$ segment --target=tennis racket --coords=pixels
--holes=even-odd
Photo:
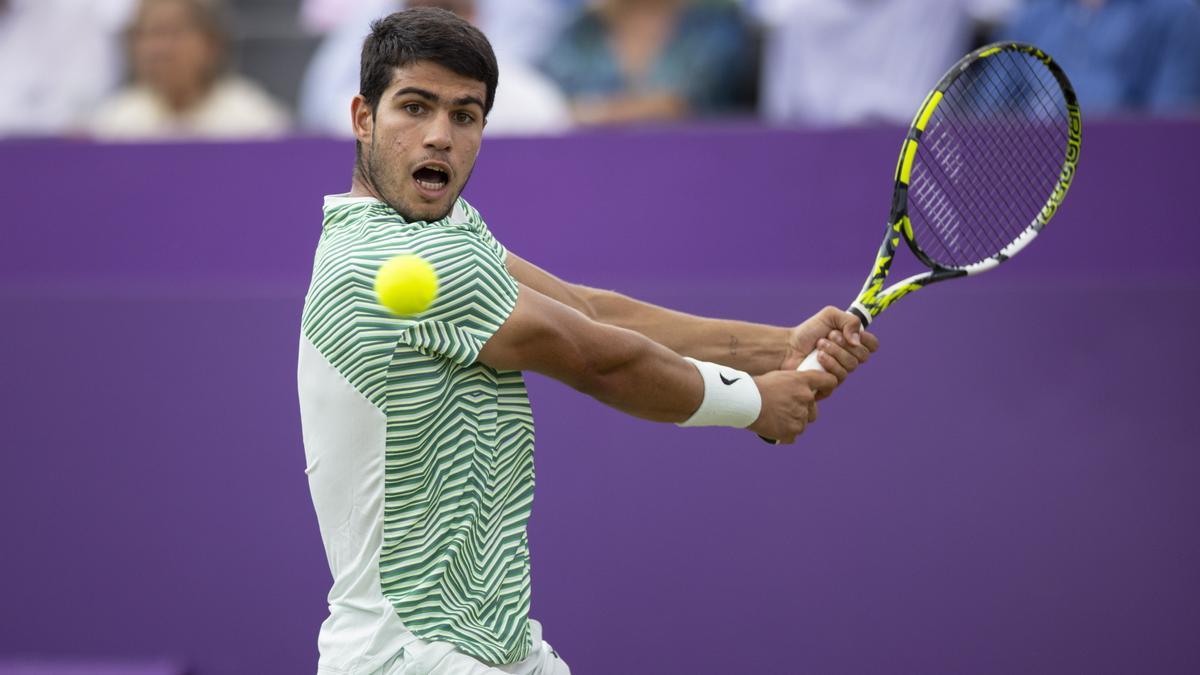
[[[893,197],[885,235],[867,279],[848,311],[856,315],[864,328],[900,298],[934,283],[979,274],[1003,263],[1025,248],[1056,214],[1075,175],[1081,145],[1081,118],[1076,96],[1064,71],[1046,54],[1032,45],[1007,42],[988,45],[966,55],[948,71],[921,105],[903,143],[895,173]],[[926,270],[883,288],[901,238]],[[799,365],[799,370],[822,370],[816,349]]]

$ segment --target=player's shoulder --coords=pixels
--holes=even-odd
[[[482,232],[487,232],[487,226],[480,212],[469,203],[465,198],[459,197],[448,219],[453,223],[473,231]]]
[[[498,246],[478,211],[464,199],[459,198],[450,212],[441,220],[430,222],[409,222],[389,206],[372,197],[353,197],[346,195],[332,195],[325,198],[323,227],[319,257],[329,262],[339,259],[350,258],[359,260],[377,258],[404,253],[413,253],[427,257],[441,257],[452,253],[458,256],[504,257],[497,253]]]
[[[324,233],[344,236],[354,232],[370,222],[387,218],[390,210],[380,201],[372,197],[339,194],[324,196],[322,209],[323,213],[322,226]]]

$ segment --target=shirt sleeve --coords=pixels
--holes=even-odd
[[[438,276],[438,294],[432,305],[402,332],[401,342],[426,355],[444,358],[463,366],[474,363],[485,344],[507,319],[516,305],[517,285],[504,264],[505,249],[489,234],[486,238],[471,229],[456,229],[417,239],[412,243],[411,252],[421,256],[433,266]]]
[[[486,224],[479,212],[464,201],[463,200],[462,206],[466,215],[468,228],[478,236],[484,245],[496,253],[502,263],[506,261],[508,253],[507,249],[495,238]]]

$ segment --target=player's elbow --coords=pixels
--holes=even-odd
[[[619,397],[620,392],[628,388],[629,378],[634,377],[638,363],[646,357],[648,350],[641,340],[633,339],[633,335],[623,329],[612,329],[605,340],[585,347],[579,351],[567,384],[579,391],[602,401],[608,401]]]
[[[599,313],[596,302],[598,295],[597,291],[588,287],[576,284],[570,284],[568,289],[572,299],[571,303],[574,308],[592,321],[599,321]]]

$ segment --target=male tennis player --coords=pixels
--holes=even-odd
[[[521,370],[541,372],[630,415],[688,426],[733,426],[790,442],[817,416],[815,400],[826,396],[878,346],[850,315],[829,307],[792,329],[687,316],[612,293],[566,283],[510,253],[494,239],[477,211],[458,197],[473,169],[498,78],[493,52],[482,33],[447,11],[423,9],[395,13],[373,24],[362,51],[361,90],[350,107],[358,154],[350,193],[325,198],[323,229],[303,314],[298,379],[310,487],[333,578],[329,614],[320,631],[318,672],[324,675],[418,673],[559,675],[570,673],[529,618],[530,581],[526,532],[533,486],[533,424]],[[399,253],[416,253],[435,266],[441,292],[429,310],[409,319],[391,316],[372,298],[373,275],[382,262]],[[828,373],[793,371],[804,355],[818,347]]]

